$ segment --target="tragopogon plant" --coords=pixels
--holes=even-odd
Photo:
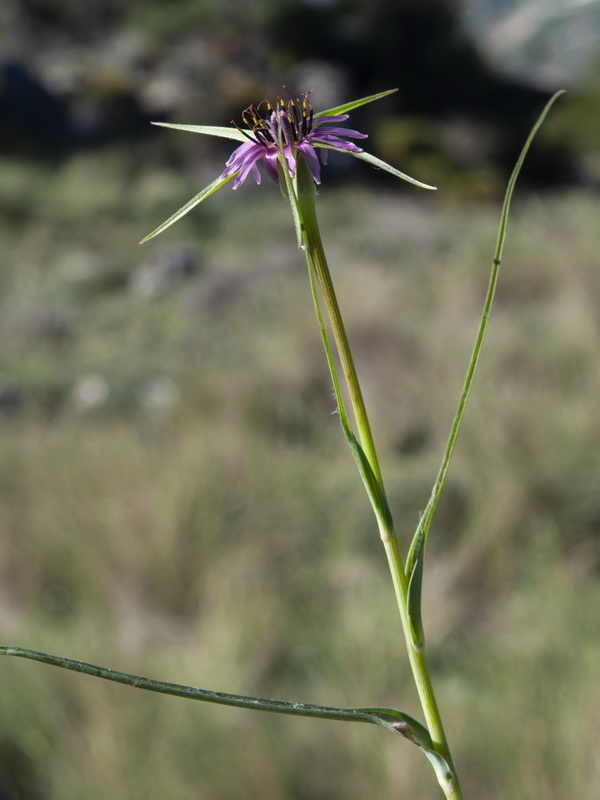
[[[530,144],[559,92],[547,103],[525,143],[507,187],[484,308],[464,384],[438,475],[405,559],[401,554],[362,392],[323,247],[316,214],[316,186],[321,180],[321,164],[326,164],[329,149],[351,155],[423,189],[432,189],[366,152],[352,140],[363,140],[365,135],[342,126],[351,110],[389,95],[393,90],[363,98],[325,111],[314,113],[308,93],[297,100],[290,98],[248,107],[242,114],[242,125],[229,128],[155,123],[166,127],[241,141],[226,164],[223,173],[142,241],[156,237],[233,178],[235,190],[250,174],[260,183],[259,161],[290,204],[299,246],[306,256],[312,296],[344,434],[372,506],[394,586],[408,657],[423,710],[425,725],[393,708],[339,708],[262,699],[222,693],[145,678],[68,658],[10,646],[0,646],[0,654],[24,657],[148,690],[215,703],[271,712],[381,725],[418,746],[430,761],[446,799],[460,800],[463,796],[426,664],[424,631],[421,615],[421,592],[426,544],[432,520],[444,484],[483,343],[496,286],[505,236],[508,211],[516,181]],[[342,391],[345,382],[354,419],[348,413]],[[340,376],[330,339],[332,334],[341,367]]]

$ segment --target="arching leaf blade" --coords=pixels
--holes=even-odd
[[[328,719],[332,720],[376,724],[402,736],[420,747],[432,747],[429,734],[423,725],[408,715],[395,709],[370,707],[360,708],[343,708],[254,697],[207,690],[198,687],[162,681],[119,671],[91,663],[14,646],[0,646],[0,655],[13,656],[35,661],[144,690],[216,704],[280,714]]]

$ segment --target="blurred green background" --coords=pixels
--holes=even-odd
[[[537,140],[514,206],[500,288],[471,403],[430,541],[425,616],[432,672],[467,797],[489,800],[595,800],[598,785],[600,498],[598,191],[600,184],[600,72],[589,40],[600,28],[597,4],[552,4],[552,14],[535,3],[304,2],[3,0],[0,24],[0,640],[154,677],[225,691],[334,705],[393,706],[419,717],[384,557],[367,502],[339,427],[303,263],[286,203],[267,182],[220,192],[159,239],[140,248],[136,242],[222,171],[228,144],[149,126],[150,119],[224,125],[262,97],[311,89],[317,109],[397,85],[399,94],[354,116],[353,123],[370,134],[367,149],[440,190],[422,194],[346,157],[326,167],[319,202],[324,238],[365,392],[404,552],[429,495],[461,387],[488,279],[505,179],[526,132],[554,88],[570,88]],[[198,799],[337,800],[439,796],[429,766],[415,748],[379,729],[216,708],[148,694],[8,657],[0,661],[0,800]]]

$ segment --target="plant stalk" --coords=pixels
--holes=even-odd
[[[357,373],[324,250],[316,215],[314,181],[302,158],[298,158],[297,175],[297,208],[301,232],[309,267],[314,269],[326,308],[356,421],[360,442],[380,487],[381,494],[385,499],[385,489],[366,408]],[[442,788],[448,800],[463,800],[460,787],[425,660],[424,648],[416,649],[413,643],[409,621],[407,597],[408,591],[407,579],[392,521],[386,522],[377,514],[379,532],[385,548],[401,619],[411,668],[433,745],[434,750],[445,759],[452,771],[450,778]]]

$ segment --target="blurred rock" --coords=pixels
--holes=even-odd
[[[199,258],[194,248],[186,245],[176,244],[166,246],[153,252],[149,260],[141,264],[131,276],[130,283],[131,291],[136,295],[149,298],[163,295],[171,290],[183,280],[198,273],[200,268]]]
[[[141,405],[150,412],[168,410],[178,403],[180,396],[180,390],[176,383],[171,379],[165,376],[161,376],[148,381],[143,387],[141,393]]]
[[[420,454],[427,448],[431,441],[431,433],[426,425],[415,425],[402,433],[394,448],[399,455],[406,456],[412,456]]]
[[[104,254],[94,250],[74,250],[63,257],[60,266],[61,277],[79,294],[90,295],[109,293],[120,290],[127,286],[128,276],[126,271],[111,263]]]
[[[100,92],[92,93],[88,85],[86,93],[78,98],[53,91],[43,79],[35,74],[20,60],[10,60],[0,63],[0,151],[44,158],[64,156],[77,149],[101,146],[111,142],[149,137],[157,133],[150,123],[151,116],[143,110],[137,96],[136,88],[117,76],[106,77]]]
[[[437,130],[441,149],[452,162],[464,168],[472,169],[484,166],[492,161],[498,144],[498,137],[493,127],[474,120],[462,117],[455,117],[443,121],[438,125]]]
[[[23,404],[23,393],[19,384],[12,376],[0,373],[0,419],[13,416],[22,410]]]
[[[512,0],[463,0],[460,11],[463,23],[483,60],[500,73],[526,84],[543,88],[551,91],[560,86],[573,86],[590,76],[598,57],[600,32],[600,3],[588,0],[555,0],[545,3],[538,0],[521,0],[517,3]]]
[[[3,309],[1,334],[5,348],[10,343],[35,351],[40,344],[50,346],[59,350],[76,336],[79,319],[79,311],[72,303],[61,297],[40,294],[36,297],[25,298]]]
[[[62,99],[47,89],[43,83],[31,73],[23,63],[11,60],[0,64],[0,150],[16,151],[20,153],[36,152],[47,155],[60,151],[65,148],[70,137],[69,122],[66,104]]]
[[[31,320],[31,334],[34,340],[55,346],[60,347],[73,339],[75,334],[75,327],[79,317],[76,311],[65,306],[55,306],[57,307],[39,308],[37,318]]]
[[[352,96],[348,71],[343,65],[333,64],[321,59],[311,59],[300,62],[295,71],[295,84],[298,88],[298,92],[314,91],[315,100],[318,104],[318,110],[327,108],[331,108],[346,102],[348,98]]]
[[[85,413],[96,412],[107,408],[110,398],[110,388],[108,382],[102,377],[95,375],[91,375],[83,378],[75,385],[71,393],[71,403],[75,411]]]

